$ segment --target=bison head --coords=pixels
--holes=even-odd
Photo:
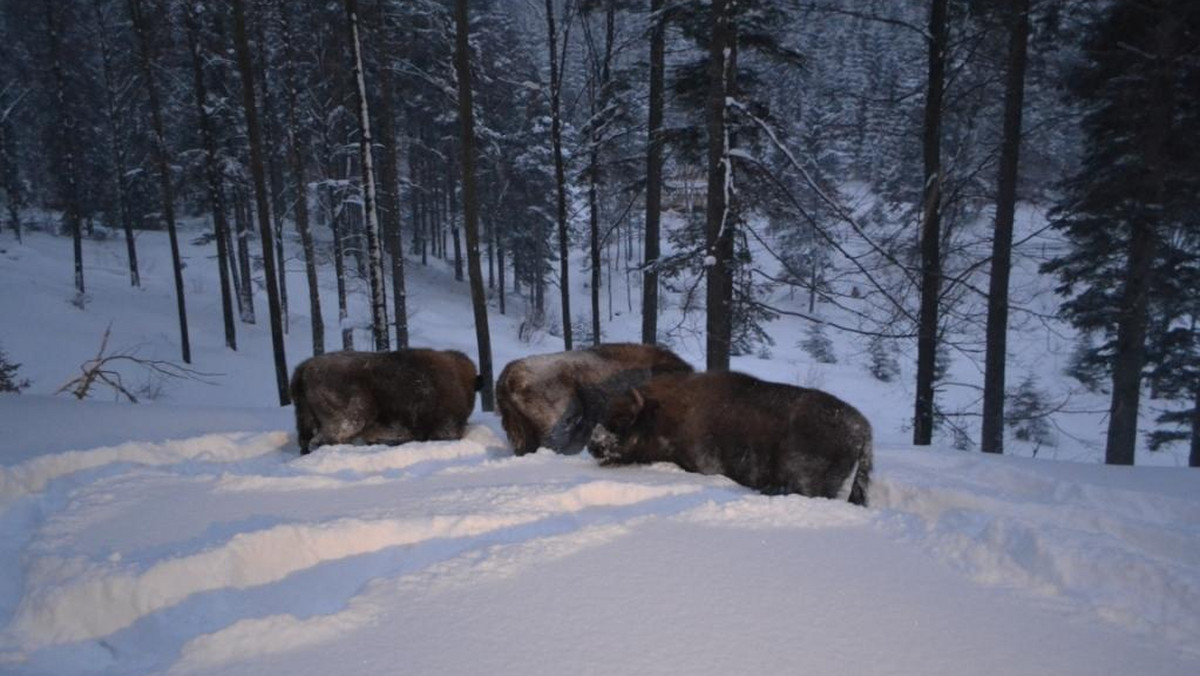
[[[648,437],[652,427],[652,417],[657,404],[652,400],[648,402],[636,388],[632,388],[627,393],[616,397],[610,402],[603,420],[593,428],[588,445],[592,455],[603,464],[616,464],[624,462],[633,462],[638,447]]]

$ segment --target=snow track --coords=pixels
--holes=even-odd
[[[588,457],[540,453],[516,459],[491,427],[476,424],[462,441],[382,446],[332,446],[301,458],[286,432],[216,434],[45,455],[0,470],[0,531],[5,543],[0,565],[0,671],[7,673],[328,673],[354,654],[378,655],[372,644],[399,640],[391,625],[435,643],[460,630],[492,647],[459,655],[413,654],[433,672],[559,673],[576,655],[545,647],[577,641],[582,655],[616,642],[635,644],[664,621],[704,638],[714,609],[749,623],[743,657],[725,659],[717,634],[701,640],[696,664],[788,669],[762,641],[818,640],[825,648],[811,665],[817,672],[853,658],[834,649],[838,623],[799,621],[812,603],[899,650],[912,642],[906,622],[954,625],[956,614],[999,611],[999,634],[1052,633],[1057,644],[1096,654],[1094,663],[1146,665],[1154,673],[1186,673],[1200,661],[1190,638],[1200,633],[1200,509],[1193,480],[1144,471],[1117,478],[1097,467],[1059,477],[1025,461],[902,449],[881,449],[870,511],[836,501],[760,496],[721,477],[691,475],[671,466],[600,468]],[[947,661],[918,651],[879,673],[993,673],[1004,658],[965,653]],[[644,672],[667,649],[644,643],[614,671]],[[1095,673],[1033,650],[1016,672],[1052,663],[1054,673]],[[487,656],[515,639],[529,656],[494,665]],[[737,608],[745,601],[776,609],[765,617]],[[935,654],[957,641],[921,635]],[[504,609],[533,605],[513,626]],[[942,589],[955,597],[951,605],[935,597]],[[388,671],[389,664],[374,664],[362,671]],[[1058,628],[1064,614],[1076,620]]]

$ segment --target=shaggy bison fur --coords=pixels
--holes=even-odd
[[[520,456],[545,446],[559,452],[572,453],[582,451],[592,429],[605,413],[609,399],[659,374],[691,372],[693,368],[669,350],[656,346],[636,344],[606,344],[583,350],[532,356],[510,362],[501,373],[497,385],[497,402],[504,428],[515,453]]]
[[[461,439],[467,419],[473,410],[478,381],[474,363],[461,352],[424,349],[405,349],[391,352],[338,352],[313,357],[296,366],[290,388],[294,403],[301,452],[306,453],[318,445],[347,443],[356,440],[371,444],[398,444],[410,441]]]
[[[605,420],[594,428],[589,445],[591,453],[604,465],[670,461],[691,472],[725,475],[737,482],[768,494],[797,493],[811,497],[847,498],[853,503],[865,506],[873,461],[871,426],[864,416],[850,405],[825,392],[764,381],[740,373],[718,372],[687,375],[670,375],[657,377],[611,401]]]

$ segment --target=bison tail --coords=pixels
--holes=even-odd
[[[864,507],[868,506],[868,493],[870,482],[870,475],[873,468],[873,451],[871,438],[869,433],[862,444],[860,453],[853,476],[850,492],[848,499],[850,503]]]

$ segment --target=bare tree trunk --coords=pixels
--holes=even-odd
[[[301,241],[305,264],[306,279],[309,293],[310,321],[313,355],[324,354],[324,326],[319,293],[319,285],[313,240],[310,227],[308,203],[308,188],[302,142],[303,129],[300,123],[297,98],[299,94],[297,71],[299,57],[296,51],[290,16],[291,4],[278,2],[277,6],[281,16],[282,36],[288,61],[285,73],[285,81],[288,115],[288,141],[291,169],[294,187],[294,218]]]
[[[10,119],[0,119],[0,173],[0,177],[3,181],[5,191],[7,195],[7,207],[9,214],[9,222],[18,243],[22,243],[22,234],[20,212],[23,198],[17,164],[18,153],[16,147],[16,139],[12,129]]]
[[[129,194],[126,164],[126,150],[121,138],[119,123],[120,116],[116,102],[116,85],[106,16],[99,0],[93,0],[93,8],[99,29],[99,43],[104,84],[106,111],[106,121],[110,142],[110,148],[115,176],[114,183],[116,190],[118,213],[125,236],[131,286],[140,287],[140,276],[137,257],[137,252],[129,206]]]
[[[642,321],[642,343],[657,344],[658,306],[658,260],[660,253],[660,231],[663,158],[662,153],[662,139],[664,88],[665,21],[661,15],[665,0],[651,0],[650,67],[649,114],[647,160],[646,208],[644,244]]]
[[[149,99],[151,116],[154,133],[154,146],[164,213],[169,239],[172,259],[181,341],[182,362],[191,364],[190,345],[182,271],[175,217],[174,192],[170,166],[170,157],[165,138],[165,130],[157,84],[154,75],[154,63],[155,57],[141,5],[141,0],[129,0],[129,7],[134,30],[138,41],[143,75]]]
[[[235,42],[238,66],[242,82],[242,94],[250,151],[251,173],[253,178],[263,258],[265,281],[267,292],[278,393],[281,407],[289,404],[288,373],[282,326],[279,293],[276,277],[275,260],[272,250],[272,237],[262,143],[255,104],[254,77],[246,26],[244,0],[233,0]]]
[[[1200,384],[1197,384],[1193,401],[1192,424],[1189,460],[1189,467],[1195,468],[1200,467]]]
[[[463,263],[459,228],[457,218],[456,188],[454,178],[454,166],[452,162],[447,162],[447,173],[446,190],[449,202],[449,210],[448,217],[454,249],[454,268],[456,281],[463,281]]]
[[[392,61],[387,18],[382,0],[377,0],[376,4],[378,25],[376,31],[378,49],[382,56],[379,70],[380,96],[379,129],[383,148],[383,156],[380,163],[381,173],[381,188],[379,192],[379,201],[383,231],[391,256],[393,315],[395,323],[397,348],[408,347],[406,292],[400,213],[399,190],[399,149],[396,136],[393,111],[393,98]]]
[[[209,199],[214,225],[214,231],[217,248],[223,319],[226,346],[237,351],[236,326],[233,314],[233,305],[229,275],[229,230],[221,188],[220,170],[213,125],[207,106],[207,93],[205,84],[199,43],[198,6],[190,2],[185,9],[184,14],[192,66],[193,86],[205,155],[205,169]]]
[[[236,250],[231,232],[227,223],[227,228],[225,234],[225,246],[228,260],[227,263],[228,272],[239,317],[243,315],[242,300],[242,295],[240,285],[238,266],[236,259]],[[219,185],[218,189],[224,196],[223,186]],[[237,213],[236,200],[235,201],[234,207],[235,219]]]
[[[546,0],[545,4],[548,34],[550,69],[551,117],[551,139],[553,149],[557,204],[556,211],[558,230],[560,269],[560,282],[562,317],[562,330],[565,350],[573,350],[572,331],[572,320],[570,304],[569,263],[569,246],[566,195],[565,164],[562,145],[561,94],[562,76],[557,48],[557,32],[555,24],[553,0]],[[564,53],[568,36],[564,35]]]
[[[353,331],[348,324],[347,290],[345,279],[345,263],[342,230],[342,198],[340,192],[330,187],[330,224],[334,246],[334,258],[338,303],[338,316],[342,339],[342,350],[354,350]]]
[[[67,224],[72,236],[74,260],[74,278],[76,290],[80,295],[85,293],[82,251],[82,234],[78,201],[78,179],[75,158],[75,121],[66,102],[67,83],[62,64],[62,44],[63,22],[61,17],[56,15],[54,9],[57,4],[54,0],[44,0],[47,15],[50,44],[51,72],[55,83],[55,93],[59,119],[57,134],[60,146],[59,151],[63,153],[64,175],[60,180],[66,182],[66,189],[60,188],[61,196],[65,204]]]
[[[732,211],[733,167],[730,152],[730,133],[725,102],[731,94],[735,76],[736,29],[734,25],[732,0],[713,0],[709,71],[710,84],[707,103],[708,157],[708,174],[706,224],[706,260],[707,276],[706,299],[706,366],[709,371],[729,370],[732,329],[732,280],[734,215]]]
[[[497,259],[498,285],[498,289],[499,311],[501,315],[506,315],[506,300],[505,263],[504,248],[503,244],[495,240],[494,226],[493,228],[494,245]]]
[[[256,318],[253,299],[253,281],[249,239],[251,231],[250,212],[248,197],[241,188],[237,187],[235,191],[235,222],[237,233],[238,276],[241,282],[238,290],[238,294],[241,322],[251,324],[256,324]]]
[[[272,88],[270,78],[268,43],[264,27],[271,18],[263,14],[268,8],[260,3],[255,9],[255,25],[259,87],[261,91],[261,127],[264,144],[264,159],[270,193],[269,205],[274,232],[274,248],[279,285],[281,320],[284,333],[288,333],[290,326],[285,252],[284,247],[284,203],[282,170],[277,155],[279,144],[276,139],[273,110]]]
[[[482,381],[481,402],[483,411],[494,411],[494,382],[486,297],[483,285],[480,261],[477,205],[475,179],[475,145],[469,46],[469,30],[467,0],[456,0],[455,7],[456,36],[455,69],[457,74],[459,114],[461,129],[461,158],[464,214],[468,263],[468,272],[473,304],[478,351],[479,372]]]
[[[372,140],[358,16],[357,0],[345,0],[354,65],[358,110],[363,202],[368,253],[368,270],[373,326],[374,347],[376,351],[387,351],[390,347],[388,333],[378,214],[376,188],[374,174]]]
[[[1001,157],[988,304],[987,332],[981,448],[984,452],[1002,453],[1004,441],[1005,376],[1008,317],[1008,294],[1021,136],[1030,0],[1014,0],[1012,9],[1004,118],[1004,136]]]
[[[940,153],[942,106],[944,91],[947,5],[949,0],[932,0],[929,24],[928,87],[925,105],[923,138],[924,156],[924,188],[921,239],[921,295],[918,334],[918,353],[913,442],[916,446],[931,444],[935,409],[934,395],[941,272],[940,240],[941,236],[941,194],[942,174]]]

